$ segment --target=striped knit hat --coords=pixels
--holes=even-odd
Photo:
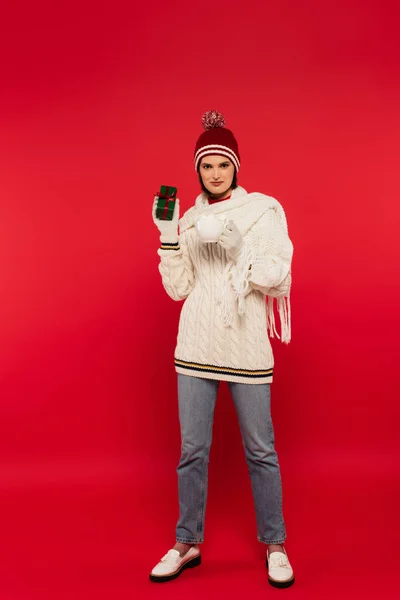
[[[225,128],[225,120],[223,115],[214,110],[210,110],[203,114],[202,119],[202,123],[205,130],[200,136],[197,141],[194,154],[194,165],[197,172],[201,159],[205,156],[212,155],[222,155],[228,157],[234,165],[238,172],[240,165],[240,158],[238,148],[238,144],[233,134],[229,129]]]

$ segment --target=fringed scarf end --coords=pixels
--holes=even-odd
[[[230,259],[226,266],[223,278],[223,283],[221,295],[223,318],[223,322],[225,326],[233,325],[234,315],[236,311],[239,316],[245,316],[245,300],[250,288],[250,284],[248,280],[250,275],[249,266],[251,263],[251,252],[247,251],[242,253],[237,263]]]
[[[274,310],[274,297],[268,295],[267,302],[267,329],[269,330],[271,339],[276,336],[283,343],[288,344],[291,340],[291,316],[290,295],[277,298],[278,312],[280,318],[281,334],[280,336],[276,329]]]
[[[250,266],[253,261],[253,257],[250,247],[242,252],[236,265],[233,265],[232,287],[237,301],[237,308],[239,316],[244,316],[245,312],[245,299],[249,292],[250,288],[249,278],[250,276]]]

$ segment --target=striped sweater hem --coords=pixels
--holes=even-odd
[[[253,384],[258,383],[271,383],[273,379],[273,368],[267,369],[261,369],[255,370],[243,369],[192,362],[185,361],[175,358],[175,366],[176,372],[197,377],[204,378],[215,379],[223,381],[227,381],[247,383]]]

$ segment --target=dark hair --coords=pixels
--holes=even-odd
[[[205,194],[210,195],[210,191],[206,188],[202,180],[200,172],[200,168],[199,166],[198,171],[199,182],[202,190]],[[230,188],[234,189],[238,186],[237,175],[236,167],[235,166],[232,182],[230,186]]]

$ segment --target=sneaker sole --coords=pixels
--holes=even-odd
[[[177,578],[185,569],[190,568],[198,567],[201,563],[201,554],[195,557],[182,564],[179,569],[170,575],[158,576],[150,574],[149,577],[152,582],[163,583]]]

